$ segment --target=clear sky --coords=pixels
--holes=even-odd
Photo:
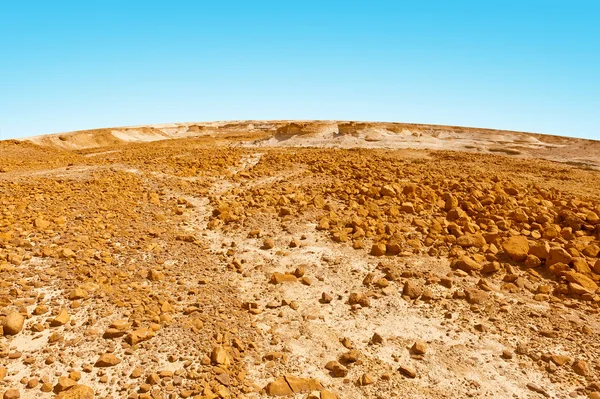
[[[47,1],[0,1],[0,135],[5,138],[100,127],[173,122],[242,119],[328,119],[393,121],[473,126],[529,131],[600,139],[600,1],[509,1],[306,1],[174,1]]]

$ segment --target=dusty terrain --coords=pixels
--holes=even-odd
[[[323,398],[600,398],[600,290],[600,142],[559,137],[458,127],[380,123],[334,122],[247,121],[215,123],[198,123],[92,130],[0,142],[0,388],[4,398]]]

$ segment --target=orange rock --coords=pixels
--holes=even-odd
[[[265,388],[265,392],[270,396],[281,396],[292,395],[294,392],[289,385],[284,377],[280,377],[280,378],[276,380],[269,383]]]
[[[503,242],[502,246],[507,255],[514,260],[520,262],[525,260],[529,252],[529,244],[527,238],[524,236],[514,236],[509,238]]]
[[[294,275],[289,273],[284,273],[286,274],[276,272],[272,274],[269,282],[273,284],[281,284],[287,282],[296,282],[298,278]]]
[[[66,310],[65,309],[61,309],[61,310],[57,316],[51,321],[50,325],[54,327],[64,325],[69,322],[70,318],[70,316]]]
[[[85,385],[76,385],[66,391],[59,393],[56,397],[56,399],[94,399],[95,394],[92,388]]]

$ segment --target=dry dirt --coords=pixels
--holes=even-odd
[[[600,398],[600,289],[600,142],[557,137],[457,127],[379,123],[335,122],[246,121],[104,129],[0,142],[0,393],[8,398],[266,398],[275,396],[305,398]]]

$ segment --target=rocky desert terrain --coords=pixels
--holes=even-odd
[[[159,125],[81,131],[0,142],[0,393],[5,398],[308,398],[312,399],[403,398],[600,398],[600,141],[463,127],[386,123],[321,121],[240,121]]]

